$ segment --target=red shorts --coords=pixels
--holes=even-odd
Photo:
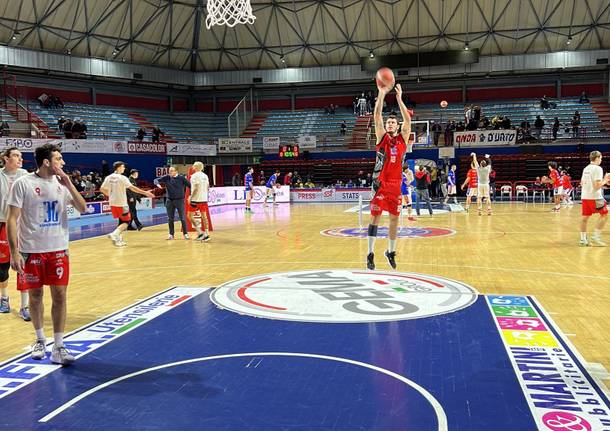
[[[604,215],[608,214],[607,204],[605,202],[603,208],[599,209],[596,209],[596,201],[593,199],[582,199],[582,216],[590,216],[597,213],[598,214]]]
[[[191,206],[190,202],[186,205],[187,211],[188,212],[193,212],[200,211],[201,214],[208,212],[208,203],[206,202],[196,202],[198,203],[193,202],[194,205],[195,203],[195,206]]]
[[[381,215],[384,210],[392,215],[399,216],[400,195],[400,191],[397,195],[393,190],[389,192],[381,187],[377,192],[373,198],[370,203],[370,212],[372,216],[376,216]]]
[[[10,250],[7,235],[6,223],[0,223],[0,263],[10,263]]]
[[[47,285],[67,286],[69,282],[69,256],[67,250],[51,252],[24,254],[25,265],[23,274],[18,274],[17,281],[17,289],[22,291],[32,289],[37,289]]]
[[[111,209],[112,212],[112,216],[116,219],[118,219],[123,222],[127,222],[131,221],[131,215],[128,207],[122,207],[112,206]]]

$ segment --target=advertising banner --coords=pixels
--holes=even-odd
[[[296,143],[298,144],[300,149],[315,149],[317,145],[317,139],[315,135],[304,135],[306,136],[301,136],[297,137]]]
[[[252,138],[219,138],[218,145],[218,153],[235,153],[252,152]]]
[[[276,151],[279,149],[280,143],[280,137],[263,137],[263,149],[266,150],[271,150]]]
[[[337,189],[333,188],[327,188],[323,189],[292,189],[290,192],[291,202],[358,202],[360,195],[365,201],[371,198],[371,188],[341,188]]]
[[[464,146],[497,146],[514,145],[516,142],[516,130],[505,130],[501,129],[499,130],[490,130],[472,131],[454,132],[453,146]]]
[[[170,156],[174,155],[193,156],[217,156],[217,149],[215,145],[201,144],[192,144],[172,143],[167,145],[167,155]]]
[[[127,149],[129,154],[166,154],[166,145],[165,143],[137,141],[129,141],[127,145]]]

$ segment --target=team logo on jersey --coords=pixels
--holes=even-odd
[[[400,227],[397,232],[397,238],[427,238],[453,235],[457,232],[451,229],[431,227]],[[336,228],[326,229],[320,232],[323,235],[332,237],[351,238],[366,238],[368,235],[368,231],[366,227],[360,228],[340,227]],[[377,237],[388,238],[388,227],[380,226],[377,232]]]
[[[213,290],[211,298],[217,306],[239,313],[259,317],[296,321],[338,323],[380,322],[424,318],[453,312],[469,306],[475,302],[478,294],[475,289],[459,282],[434,276],[421,274],[356,270],[307,270],[252,276],[228,282]]]

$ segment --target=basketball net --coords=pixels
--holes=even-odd
[[[208,0],[207,5],[207,11],[206,26],[208,30],[214,25],[226,25],[229,27],[233,27],[238,24],[253,24],[256,18],[253,14],[250,0]]]

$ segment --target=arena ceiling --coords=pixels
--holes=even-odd
[[[30,49],[194,71],[262,69],[359,64],[359,58],[371,54],[380,55],[464,49],[466,43],[472,48],[479,48],[482,55],[499,55],[610,48],[610,2],[606,0],[273,0],[269,1],[251,0],[256,22],[252,25],[206,28],[206,0],[5,0],[0,3],[0,43]]]

